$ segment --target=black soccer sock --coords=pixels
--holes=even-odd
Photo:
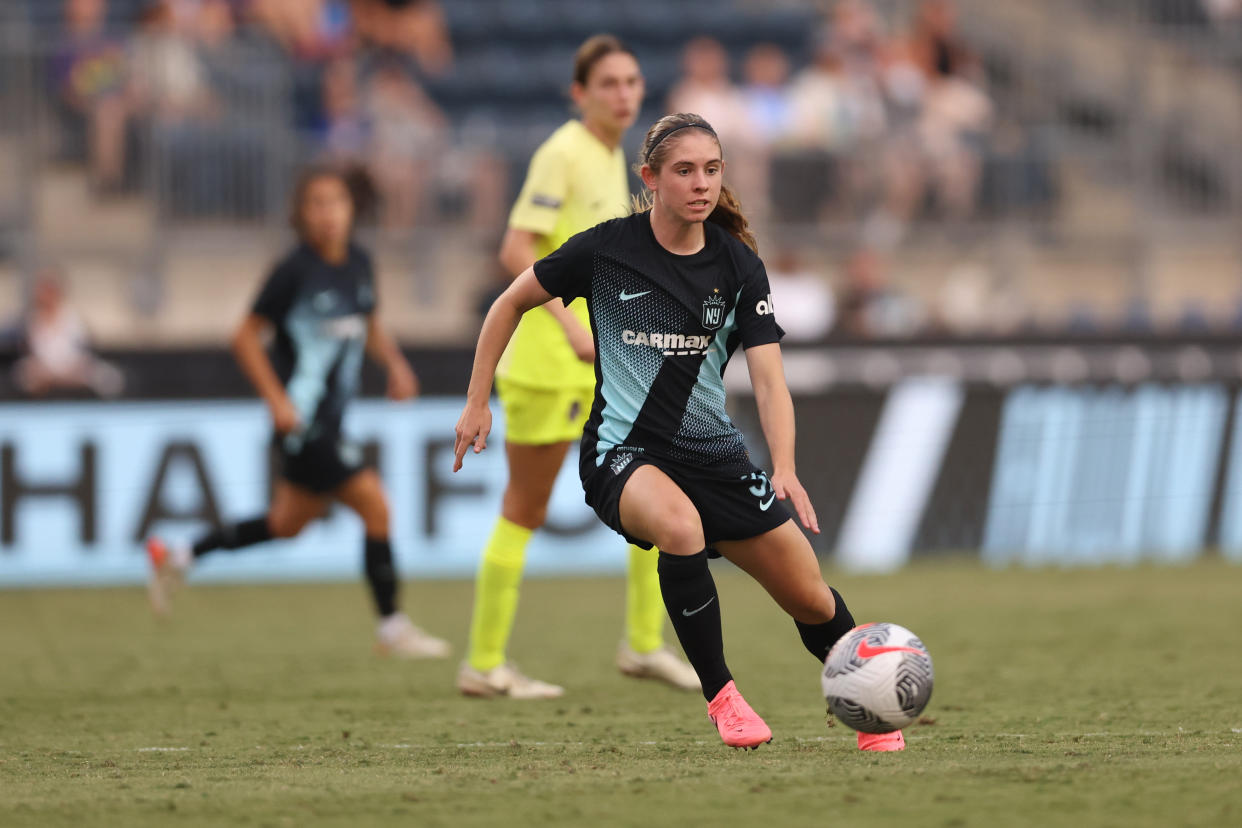
[[[392,615],[397,609],[397,592],[398,584],[390,543],[387,538],[369,538],[365,539],[365,575],[376,605],[378,615],[382,618]]]
[[[195,559],[218,549],[233,550],[271,540],[272,535],[268,527],[267,515],[228,525],[208,533],[193,544],[192,551]]]
[[[705,698],[710,702],[732,678],[725,661],[717,590],[709,569],[707,550],[688,556],[678,556],[660,552],[658,559],[658,576],[663,599],[681,646],[700,679]]]
[[[805,647],[819,662],[823,662],[832,646],[855,626],[855,621],[839,592],[830,586],[836,606],[834,617],[830,620],[819,624],[806,624],[794,620]]]

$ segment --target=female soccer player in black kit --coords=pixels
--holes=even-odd
[[[791,518],[790,505],[804,528],[819,532],[814,510],[794,471],[794,406],[784,380],[779,340],[766,273],[736,199],[723,182],[722,146],[710,124],[693,114],[662,117],[648,132],[639,158],[648,208],[584,231],[526,270],[492,306],[480,335],[466,406],[457,425],[455,471],[469,448],[482,452],[491,424],[488,398],[497,361],[523,313],[555,298],[587,300],[596,348],[596,387],[592,411],[581,444],[580,470],[587,501],[605,523],[632,542],[659,547],[659,578],[663,599],[685,653],[701,680],[709,714],[726,746],[753,747],[771,740],[771,731],[739,694],[724,658],[719,601],[708,563],[709,555],[723,555],[756,579],[794,620],[806,648],[819,661],[855,623],[839,593],[824,583],[813,548]],[[743,347],[774,469],[770,477],[752,464],[741,436],[726,414],[722,371],[739,343]],[[901,750],[905,739],[896,734],[859,734],[860,749]]]
[[[152,567],[150,593],[156,612],[167,613],[171,589],[199,557],[219,549],[235,550],[276,538],[293,538],[311,521],[323,515],[332,499],[343,503],[358,514],[365,526],[365,573],[379,616],[377,648],[383,653],[404,657],[445,657],[449,645],[416,627],[397,607],[398,584],[389,539],[389,509],[377,471],[364,465],[359,449],[343,438],[341,427],[345,407],[356,394],[363,357],[367,354],[387,368],[389,398],[406,401],[417,393],[417,380],[407,361],[377,319],[374,274],[369,255],[353,241],[355,204],[345,173],[325,168],[305,172],[295,191],[292,222],[301,241],[275,266],[233,339],[233,349],[240,366],[269,408],[275,432],[273,440],[281,462],[281,475],[267,514],[211,531],[190,546],[149,539],[147,547]],[[269,328],[276,329],[273,359],[264,351],[262,336]]]

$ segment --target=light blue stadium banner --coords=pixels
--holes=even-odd
[[[1198,555],[1206,544],[1213,489],[1219,467],[1228,399],[1222,387],[1204,385],[1171,387],[1148,385],[1136,389],[1022,388],[1010,395],[1004,406],[984,540],[984,559],[994,564],[1059,565],[1185,561]]]
[[[1242,392],[1235,403],[1235,410],[1231,433],[1228,473],[1224,488],[1219,539],[1219,546],[1224,557],[1235,562],[1242,562]]]
[[[146,577],[142,538],[151,531],[176,539],[190,539],[209,525],[203,518],[213,511],[227,522],[264,513],[270,482],[268,455],[269,425],[263,406],[254,402],[0,404],[0,585],[138,583]],[[345,431],[360,443],[373,443],[390,500],[395,554],[404,577],[470,577],[495,520],[504,483],[503,424],[498,412],[487,452],[469,456],[461,473],[451,474],[453,430],[462,405],[458,399],[431,399],[405,404],[366,400],[353,405]],[[363,529],[355,516],[339,506],[295,540],[268,544],[240,553],[221,552],[204,560],[192,577],[207,581],[331,579],[360,577]],[[626,557],[623,539],[604,527],[584,503],[574,451],[559,478],[550,507],[548,531],[537,533],[528,553],[526,570],[533,574],[624,572]]]

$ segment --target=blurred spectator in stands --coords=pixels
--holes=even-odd
[[[751,176],[749,180],[743,180],[743,185],[754,189],[749,195],[748,211],[762,216],[768,208],[767,200],[771,197],[771,161],[774,148],[788,138],[791,129],[792,111],[788,85],[790,70],[789,59],[780,47],[771,43],[761,43],[752,48],[747,54],[743,64],[743,85],[740,98],[748,121],[752,126],[755,140],[744,147],[744,165],[735,164],[737,152],[730,154],[730,174],[737,173],[739,167],[743,167],[742,174]]]
[[[790,219],[800,212],[817,213],[827,203],[839,204],[854,213],[873,200],[873,192],[879,188],[877,153],[885,126],[884,101],[873,76],[863,71],[848,72],[835,37],[825,36],[819,39],[813,62],[795,77],[790,88],[791,130],[787,157],[778,161],[773,199],[781,199],[807,189],[806,196],[797,200],[803,204],[783,212],[783,218]]]
[[[353,12],[358,34],[365,42],[383,49],[400,52],[414,58],[420,71],[430,77],[440,77],[451,68],[454,55],[448,26],[441,5],[435,0],[353,0]]]
[[[667,111],[699,114],[709,122],[720,137],[726,161],[726,178],[743,203],[749,215],[761,217],[767,202],[767,194],[764,189],[767,161],[763,134],[751,119],[744,96],[731,80],[728,56],[723,46],[710,36],[692,39],[685,47],[682,56],[683,77],[672,86],[667,103]]]
[[[881,17],[868,0],[841,0],[833,6],[824,44],[836,54],[844,64],[848,75],[875,78],[879,72],[885,41],[885,33]]]
[[[836,306],[831,287],[825,275],[805,265],[795,248],[787,245],[778,248],[775,254],[767,257],[767,270],[772,302],[786,337],[783,341],[792,343],[821,341],[831,332],[836,320]]]
[[[667,108],[669,112],[685,112],[698,114],[712,124],[725,146],[752,145],[760,141],[760,135],[748,116],[746,104],[740,92],[731,80],[728,56],[723,46],[711,37],[699,37],[686,44],[682,57],[682,77],[674,85],[669,93]]]
[[[1202,0],[1204,11],[1213,23],[1220,25],[1242,23],[1242,0]]]
[[[956,9],[950,0],[922,0],[911,33],[905,39],[895,39],[889,46],[884,68],[885,88],[891,104],[892,120],[885,165],[886,190],[884,210],[869,221],[868,236],[873,243],[890,244],[900,239],[908,222],[927,205],[929,195],[934,197],[934,205],[948,218],[960,220],[970,216],[977,197],[987,131],[992,121],[993,105],[978,85],[979,65],[956,33]]]
[[[859,74],[847,74],[844,60],[829,38],[820,41],[815,53],[814,61],[794,78],[790,92],[792,138],[798,145],[819,148],[835,153],[848,152],[881,135],[885,127],[884,102],[878,86],[870,76]]]
[[[953,266],[945,275],[935,297],[934,317],[928,324],[940,332],[958,336],[977,335],[991,328],[994,305],[990,275],[984,267],[973,263],[965,262]]]
[[[22,391],[31,396],[44,396],[58,390],[88,390],[102,397],[116,397],[124,387],[123,377],[116,367],[95,357],[89,347],[86,329],[77,314],[67,302],[63,283],[58,273],[48,270],[37,276],[33,290],[31,307],[24,322],[24,355],[14,367],[14,381]]]
[[[454,213],[459,206],[477,230],[494,230],[503,220],[509,175],[504,161],[488,147],[450,141],[449,121],[411,75],[402,58],[391,57],[381,60],[365,80],[358,61],[344,58],[333,61],[324,70],[322,109],[324,116],[314,135],[317,151],[335,162],[350,162],[367,167],[378,193],[380,224],[391,229],[407,229],[419,222],[431,202]]]
[[[233,5],[227,0],[200,0],[193,26],[197,39],[205,50],[214,51],[225,45],[236,34],[237,24]]]
[[[993,106],[980,87],[981,71],[977,60],[962,41],[956,30],[957,12],[952,0],[923,0],[912,44],[923,63],[928,82],[924,96],[920,130],[923,149],[928,161],[928,171],[935,184],[943,207],[952,217],[964,217],[971,210],[977,190],[984,140],[992,119]]]
[[[845,282],[839,304],[839,322],[835,331],[853,338],[882,338],[910,336],[921,327],[922,315],[917,303],[894,290],[890,284],[882,260],[877,252],[862,246],[851,255],[845,266]]]
[[[956,77],[977,78],[980,66],[976,57],[957,32],[957,9],[953,0],[921,0],[916,15],[910,39],[918,61],[929,77]]]
[[[51,75],[66,126],[75,133],[84,134],[91,181],[98,190],[107,192],[122,186],[125,172],[126,130],[130,109],[127,93],[126,60],[123,44],[104,33],[107,9],[106,0],[64,0],[64,31],[53,58]]]
[[[345,55],[353,47],[353,22],[349,0],[251,0],[250,9],[251,18],[265,30],[289,53],[300,60],[308,62],[321,62]]]
[[[754,126],[762,141],[769,146],[782,140],[790,133],[792,113],[788,87],[790,71],[789,59],[779,45],[771,43],[762,43],[755,46],[747,53],[743,66],[744,83],[741,93],[747,117]]]
[[[331,62],[324,71],[322,86],[323,96],[322,108],[324,116],[319,142],[322,152],[335,161],[361,161],[365,158],[369,137],[369,132],[361,106],[358,84],[358,72],[356,62],[348,58],[340,58]]]
[[[197,19],[178,21],[174,0],[157,0],[146,7],[140,17],[138,31],[131,44],[132,86],[136,108],[162,124],[177,124],[210,118],[216,112],[217,106],[209,85],[207,72],[196,49]]]
[[[430,177],[434,170],[433,166],[442,156],[448,143],[448,121],[440,110],[396,59],[383,61],[369,79],[363,96],[365,116],[370,130],[369,160],[381,197],[381,221],[384,226],[395,229],[407,228],[415,224],[423,207]]]

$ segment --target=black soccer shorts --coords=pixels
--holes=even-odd
[[[777,498],[766,473],[752,466],[749,473],[730,475],[714,474],[707,469],[691,467],[645,456],[641,452],[615,448],[606,453],[603,462],[588,473],[583,482],[587,502],[605,524],[634,544],[651,549],[653,542],[630,534],[620,525],[619,506],[622,491],[636,469],[644,465],[653,465],[671,478],[690,499],[700,516],[707,546],[721,541],[744,540],[764,534],[791,519],[791,514],[784,503]]]
[[[318,494],[329,494],[366,467],[361,449],[338,434],[321,435],[305,442],[275,434],[273,442],[281,478],[292,484]]]

